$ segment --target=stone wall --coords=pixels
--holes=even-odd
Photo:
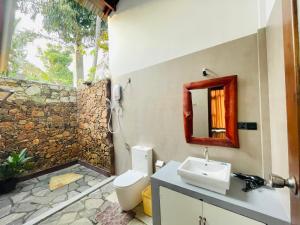
[[[6,101],[0,103],[0,159],[4,159],[14,150],[20,150],[24,148],[28,149],[29,154],[33,156],[35,164],[34,171],[46,169],[58,165],[73,161],[77,159],[78,152],[77,139],[77,119],[76,90],[72,88],[18,80],[5,79],[0,78],[0,88],[12,89],[16,92]]]
[[[4,102],[0,102],[0,161],[4,159],[14,150],[20,150],[26,147],[30,155],[34,157],[35,166],[32,172],[39,171],[76,160],[82,160],[113,174],[113,146],[111,137],[107,131],[107,120],[108,113],[105,102],[106,97],[109,97],[110,89],[110,82],[107,80],[101,81],[90,87],[81,88],[78,92],[73,88],[12,79],[0,78],[0,88],[12,89],[16,92]]]
[[[81,159],[90,164],[113,174],[114,172],[114,151],[113,147],[112,136],[107,130],[108,118],[109,114],[106,102],[106,98],[110,98],[110,80],[102,80],[97,83],[87,87],[83,87],[78,90],[77,95],[78,117],[78,121],[79,125],[78,130],[78,144],[80,149],[81,155]]]

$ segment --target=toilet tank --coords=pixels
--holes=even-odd
[[[152,148],[144,146],[133,146],[132,149],[132,169],[146,174],[149,176],[152,175],[153,171],[152,166],[153,168],[152,161]]]

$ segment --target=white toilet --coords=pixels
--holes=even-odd
[[[131,151],[132,157],[132,170],[129,170],[119,176],[114,180],[113,184],[115,188],[120,206],[121,206],[122,210],[127,211],[132,209],[136,207],[142,200],[142,192],[146,187],[149,184],[150,178],[153,172],[152,167],[152,148],[143,146],[134,146]]]

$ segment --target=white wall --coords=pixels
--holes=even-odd
[[[131,78],[131,82],[123,93],[122,106],[124,110],[120,119],[122,133],[116,133],[113,137],[114,143],[116,172],[119,174],[131,168],[130,152],[125,149],[124,141],[131,145],[143,145],[152,146],[154,150],[154,161],[158,159],[166,161],[172,160],[183,161],[187,156],[203,157],[203,146],[185,143],[182,110],[182,88],[185,83],[211,78],[201,76],[201,69],[204,64],[217,74],[216,77],[232,74],[238,74],[238,120],[256,122],[261,125],[259,86],[257,34],[252,35],[175,59],[120,76],[113,77],[112,84],[126,85],[128,78]],[[263,175],[263,169],[261,141],[261,129],[253,131],[249,130],[239,130],[240,149],[213,146],[209,147],[210,159],[233,163],[233,171],[237,171],[252,174]],[[114,128],[117,129],[117,119],[114,114],[113,121]]]
[[[275,0],[256,0],[258,1],[259,17],[259,21],[258,27],[261,28],[266,26],[268,22],[273,8],[275,3]]]
[[[265,0],[266,4],[266,9],[265,7],[266,13],[266,22],[268,22],[270,16],[276,0]]]
[[[287,122],[286,103],[285,80],[284,59],[282,15],[282,7],[281,0],[277,0],[271,13],[267,27],[267,53],[268,69],[269,91],[270,121],[271,146],[272,152],[271,151],[272,159],[272,172],[286,178],[289,177],[288,154]],[[288,216],[290,214],[289,195],[289,190],[287,189],[278,190],[281,194],[283,203],[285,204]]]
[[[118,9],[116,13],[109,18],[110,54],[110,67],[113,76],[121,75],[129,72],[134,71],[162,62],[204,49],[257,32],[258,22],[258,12],[257,1],[251,0],[180,0],[122,0],[118,5]]]

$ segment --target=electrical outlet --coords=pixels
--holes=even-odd
[[[238,125],[238,129],[247,130],[257,130],[257,123],[255,122],[239,122]]]

